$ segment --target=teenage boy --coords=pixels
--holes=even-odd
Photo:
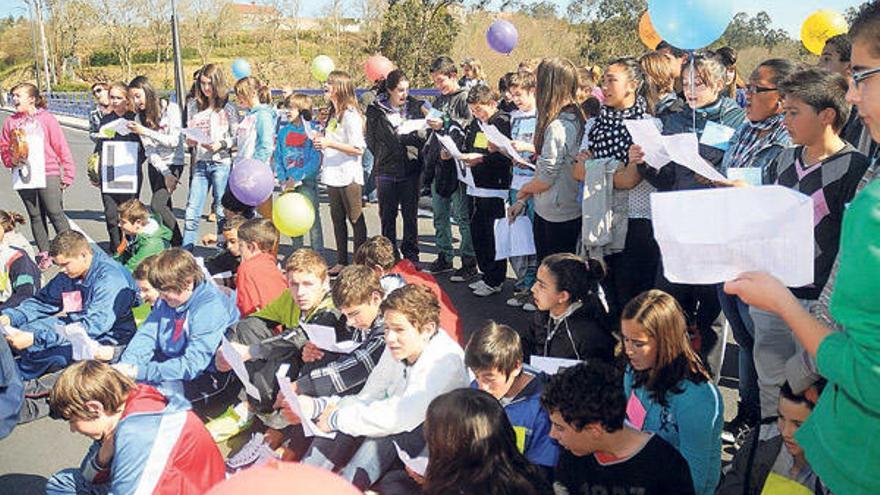
[[[196,381],[210,368],[217,348],[225,331],[238,320],[239,314],[231,299],[205,278],[201,269],[191,254],[180,248],[172,248],[157,255],[148,274],[149,285],[159,293],[159,298],[146,320],[136,333],[115,367],[131,378],[161,387],[167,393],[172,391],[182,393],[188,398],[197,398],[202,389]]]
[[[56,331],[56,326],[79,324],[91,339],[100,344],[95,351],[95,358],[108,361],[114,357],[114,346],[125,346],[135,331],[135,323],[131,308],[137,305],[137,289],[129,271],[101,251],[91,247],[83,234],[70,230],[60,234],[51,242],[49,254],[61,271],[34,296],[24,301],[16,308],[4,309],[0,315],[0,325],[11,326],[20,331],[7,332],[5,336],[11,347],[19,352],[18,368],[25,380],[36,378],[49,371],[65,367],[73,361],[71,343]]]
[[[510,116],[498,110],[498,95],[486,85],[478,84],[470,89],[467,100],[471,114],[475,117],[466,129],[463,145],[463,165],[469,167],[475,187],[467,187],[468,200],[472,207],[471,227],[472,238],[479,268],[483,275],[482,279],[468,285],[475,296],[483,297],[500,293],[506,274],[506,260],[495,260],[495,220],[505,218],[505,200],[508,196],[512,178],[511,159],[491,145],[481,126],[493,126],[506,137],[510,137]]]
[[[472,336],[465,350],[465,363],[475,377],[470,387],[478,388],[490,394],[500,401],[516,434],[517,446],[532,463],[545,468],[550,480],[558,457],[558,445],[550,436],[551,424],[547,413],[541,406],[540,398],[547,376],[522,362],[522,347],[518,333],[508,326],[490,322]]]
[[[635,429],[625,423],[627,404],[620,375],[612,365],[597,361],[592,361],[568,368],[551,377],[544,390],[541,401],[549,414],[552,425],[551,435],[562,448],[555,473],[555,487],[558,493],[638,493],[644,495],[679,494],[695,494],[687,462],[677,450],[657,435]]]
[[[266,306],[281,295],[287,287],[287,282],[276,261],[279,237],[279,232],[270,219],[259,218],[246,221],[238,228],[237,235],[242,260],[236,273],[236,304],[243,318]]]
[[[236,274],[241,261],[241,254],[238,237],[238,228],[247,220],[240,215],[227,213],[223,224],[220,229],[224,240],[223,247],[220,251],[204,260],[204,264],[206,269],[216,283],[233,290],[236,288]],[[216,236],[214,240],[206,239],[209,244],[216,243]],[[213,236],[212,233],[205,237]]]
[[[828,278],[838,251],[843,214],[868,166],[867,158],[837,135],[847,119],[849,107],[846,101],[847,83],[843,77],[823,69],[811,68],[794,73],[779,85],[784,98],[785,124],[795,146],[784,150],[766,169],[765,183],[786,186],[814,198],[814,237],[815,241],[814,282],[806,286],[792,289],[793,294],[807,310],[814,307]],[[754,360],[758,377],[762,418],[775,415],[780,388],[786,379],[785,366],[787,360],[799,352],[800,348],[789,328],[779,316],[752,306],[749,311],[755,326]]]
[[[106,364],[96,361],[81,361],[66,369],[53,388],[50,401],[54,416],[69,421],[71,430],[94,440],[80,468],[66,469],[55,474],[48,481],[45,492],[49,495],[71,494],[126,493],[200,495],[225,479],[222,456],[198,417],[189,408],[189,404],[174,397],[166,397],[149,385],[138,384]]]
[[[118,209],[120,221],[120,227],[124,236],[124,241],[120,246],[121,251],[113,258],[132,272],[142,260],[149,256],[156,254],[169,247],[172,234],[171,230],[151,215],[149,209],[137,199],[133,198],[122,203]]]
[[[342,398],[335,396],[322,398],[299,395],[302,412],[315,419],[319,428],[327,432],[338,432],[334,440],[320,438],[315,440],[301,462],[330,469],[341,469],[340,475],[361,490],[366,490],[375,483],[396,463],[398,458],[393,441],[414,457],[425,448],[422,426],[429,403],[440,394],[467,386],[468,380],[461,348],[443,332],[438,332],[439,304],[431,289],[418,285],[408,285],[392,292],[381,305],[385,329],[386,350],[359,394]]]
[[[425,144],[425,170],[424,183],[430,186],[436,242],[439,253],[437,259],[429,266],[429,272],[436,274],[453,270],[452,260],[454,256],[450,214],[454,214],[461,238],[459,251],[462,265],[449,280],[460,282],[476,276],[476,262],[471,235],[470,218],[465,187],[458,179],[455,160],[450,158],[436,136],[441,135],[459,135],[473,119],[467,104],[467,90],[459,86],[457,64],[448,56],[440,56],[433,61],[430,68],[431,78],[440,95],[434,100],[433,109],[426,117],[426,122],[433,131]]]
[[[247,395],[242,391],[239,404],[230,407],[220,416],[206,425],[217,442],[224,441],[248,427],[253,419],[254,413],[259,414],[266,426],[282,428],[288,424],[279,414],[275,415],[274,405],[278,390],[275,374],[281,364],[291,363],[291,375],[297,376],[302,365],[302,355],[308,339],[302,324],[312,324],[333,327],[339,335],[345,332],[344,318],[333,305],[327,264],[315,250],[300,247],[289,257],[285,264],[288,287],[281,295],[262,309],[242,320],[233,327],[229,340],[245,362],[252,383],[259,390],[260,400]],[[230,369],[222,353],[218,352],[215,358],[216,367],[223,371]]]
[[[517,107],[510,113],[512,146],[528,162],[534,161],[535,151],[533,143],[537,119],[536,112],[536,83],[534,73],[521,70],[511,75],[508,86],[511,100]],[[506,301],[507,306],[520,307],[525,311],[532,312],[537,310],[531,294],[531,288],[535,283],[538,263],[536,255],[512,257],[508,259],[517,278],[515,283],[513,296]],[[508,200],[511,205],[507,212],[508,218],[512,219],[519,215],[527,215],[532,221],[534,218],[533,198],[529,197],[526,201],[517,201],[516,196],[521,185],[531,180],[536,172],[533,167],[514,161],[512,182]]]
[[[396,262],[394,245],[388,238],[381,236],[374,236],[361,245],[355,254],[354,263],[369,267],[380,277],[380,281],[383,291],[386,296],[392,291],[407,284],[418,284],[426,286],[432,290],[440,303],[440,327],[461,346],[464,346],[463,329],[463,323],[450,297],[439,285],[435,277],[429,273],[418,270],[410,260],[404,259]]]
[[[149,283],[149,273],[155,266],[158,255],[154,255],[148,257],[141,261],[132,273],[132,277],[134,278],[140,300],[145,305],[151,307],[155,306],[159,299],[159,291]]]

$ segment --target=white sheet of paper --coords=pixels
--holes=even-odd
[[[398,445],[397,441],[393,442],[398,455],[404,465],[417,474],[424,477],[428,466],[429,460],[428,456],[422,456],[412,457]]]
[[[728,149],[730,140],[735,132],[734,128],[721,124],[709,120],[705,125],[700,139],[700,143],[725,151]]]
[[[425,119],[412,119],[403,121],[397,128],[397,134],[400,135],[407,134],[424,130],[428,127]]]
[[[288,364],[281,365],[276,373],[276,379],[279,385],[279,389],[282,395],[294,413],[300,417],[305,436],[309,437],[314,436],[332,439],[336,437],[336,432],[326,433],[319,429],[312,419],[305,416],[302,411],[297,395],[293,389],[290,381],[287,375],[290,365]]]
[[[496,219],[494,227],[495,243],[495,260],[501,260],[511,257],[526,256],[536,254],[536,250],[531,220],[525,215],[518,215],[512,223],[508,222],[507,218]]]
[[[95,359],[95,353],[100,344],[89,336],[82,324],[76,322],[65,325],[56,324],[55,329],[57,333],[69,341],[72,347],[72,358],[76,361]]]
[[[230,366],[243,385],[247,394],[256,399],[260,400],[259,390],[250,382],[249,375],[241,356],[238,352],[224,336],[221,340],[220,351],[226,361]]]
[[[486,136],[487,140],[499,148],[503,149],[506,153],[514,162],[526,165],[534,169],[534,165],[522,158],[518,151],[513,147],[511,139],[504,135],[496,126],[489,124],[484,124],[480,121],[479,125],[481,129]]]
[[[441,145],[445,148],[452,158],[460,161],[462,154],[452,138],[447,135],[441,135],[437,134],[436,136]]]
[[[639,145],[645,153],[645,162],[654,169],[659,169],[670,162],[671,160],[666,150],[664,141],[660,130],[655,122],[655,119],[628,119],[623,121],[635,144]]]
[[[663,136],[666,151],[673,161],[681,165],[710,180],[725,180],[726,178],[719,172],[707,161],[699,155],[699,145],[696,135],[691,133],[678,134]]]
[[[727,171],[727,178],[731,180],[742,180],[751,185],[756,186],[762,185],[762,169],[759,167],[743,167],[741,168],[729,168]]]
[[[100,127],[98,133],[101,135],[112,139],[117,134],[123,136],[125,136],[129,134],[128,124],[130,120],[123,118],[118,118]]]
[[[211,144],[212,141],[209,135],[202,129],[198,127],[182,128],[182,132],[186,139],[189,139],[195,141],[200,144]]]
[[[26,139],[28,147],[28,153],[27,164],[23,166],[17,166],[12,169],[12,184],[13,190],[42,189],[46,187],[45,157],[45,139],[43,131],[35,121],[31,125],[26,124],[23,128],[26,134]]]
[[[129,141],[109,141],[103,143],[101,161],[102,191],[106,193],[133,194],[137,192],[138,148],[140,143]]]
[[[511,187],[509,188],[516,190],[522,189],[523,186],[532,180],[535,176],[520,175],[514,174],[512,180]]]
[[[355,350],[360,344],[351,340],[347,341],[337,342],[335,329],[329,326],[305,323],[300,324],[313,344],[320,349],[331,352],[347,354]]]
[[[530,358],[530,365],[533,367],[550,375],[556,374],[561,370],[581,363],[581,361],[574,359],[569,359],[532,355]]]
[[[796,191],[780,186],[761,186],[742,188],[723,188],[657,193],[651,195],[652,217],[655,238],[660,246],[665,276],[671,283],[712,284],[728,281],[747,271],[768,271],[790,287],[798,287],[813,283],[814,236],[813,231],[813,202],[811,198]]]

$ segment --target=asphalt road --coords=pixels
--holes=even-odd
[[[11,494],[20,495],[42,493],[42,485],[47,477],[57,470],[78,465],[90,442],[84,437],[70,432],[66,423],[45,418],[16,428],[10,436],[0,442],[0,495]],[[65,192],[64,203],[67,216],[102,246],[106,246],[107,235],[103,220],[102,206],[98,190],[90,185],[85,174],[85,162],[94,147],[86,132],[65,126],[64,132],[78,167],[75,183]],[[448,274],[438,277],[441,284],[451,297],[464,320],[466,334],[470,333],[490,319],[516,327],[528,325],[528,314],[518,309],[506,306],[505,301],[511,294],[513,281],[509,278],[502,293],[484,298],[473,297],[465,285],[448,282]],[[725,401],[725,415],[728,419],[735,414],[736,388],[736,344],[730,344],[728,348],[720,384]],[[11,186],[11,175],[4,169],[0,174],[0,209],[25,212],[22,202]],[[419,219],[420,244],[423,262],[430,262],[436,257],[431,219],[426,216]],[[335,245],[326,197],[322,195],[320,210],[328,261],[333,262]],[[365,210],[369,235],[378,235],[380,231],[377,205],[371,204]],[[182,228],[187,187],[183,186],[174,191],[173,200],[176,214]],[[215,224],[201,221],[200,234],[212,232]],[[282,239],[282,253],[287,254],[292,250],[288,239]],[[149,203],[149,187],[144,187],[142,201]],[[19,230],[30,239],[30,228],[25,226]],[[5,111],[0,111],[0,124],[9,114]],[[186,175],[181,182],[187,183]],[[403,230],[399,223],[398,232]]]

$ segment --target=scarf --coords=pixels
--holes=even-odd
[[[628,151],[633,142],[631,137],[624,124],[623,120],[646,118],[646,102],[642,97],[638,97],[634,105],[628,108],[619,110],[606,106],[602,106],[600,113],[589,133],[590,147],[594,159],[611,158],[626,162],[628,157]]]
[[[729,163],[729,168],[742,168],[750,166],[758,152],[768,145],[784,141],[788,132],[782,124],[784,115],[778,114],[759,122],[746,121],[735,143],[731,145],[729,152],[731,156]]]

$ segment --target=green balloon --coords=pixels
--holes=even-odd
[[[299,193],[293,192],[282,194],[282,195],[275,200],[273,208],[273,222],[276,228],[281,232],[290,237],[300,237],[309,231],[314,222],[316,213],[315,208],[307,197]]]
[[[326,81],[328,78],[330,73],[335,69],[335,65],[332,59],[326,55],[319,55],[313,59],[311,66],[311,74],[317,81],[322,82]]]

